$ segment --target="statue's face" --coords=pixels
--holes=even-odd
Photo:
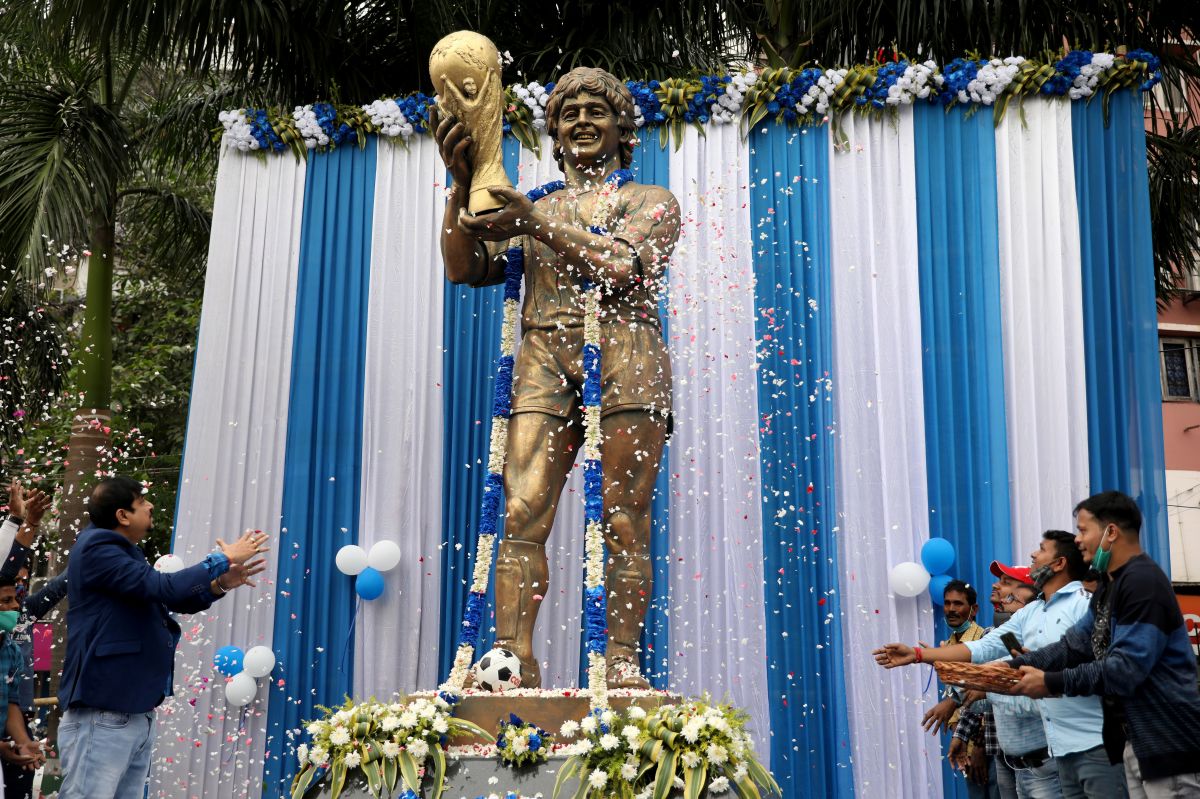
[[[566,161],[580,165],[597,164],[619,154],[621,143],[617,115],[604,97],[584,92],[563,101],[560,111],[557,130],[558,142]]]

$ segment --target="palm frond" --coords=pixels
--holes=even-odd
[[[28,278],[56,264],[51,250],[62,243],[80,246],[86,244],[89,216],[99,208],[98,199],[113,195],[129,166],[128,138],[119,118],[93,100],[87,85],[48,85],[32,82],[0,83],[0,263],[6,271],[21,270]]]
[[[1200,271],[1200,128],[1177,128],[1164,134],[1147,134],[1147,146],[1155,268],[1159,299],[1165,302],[1178,293],[1177,287],[1183,277]]]
[[[192,193],[170,182],[138,185],[124,190],[120,196],[118,222],[123,232],[120,253],[123,270],[151,267],[177,282],[196,283],[202,279],[212,221],[207,199],[208,186]]]
[[[61,391],[70,362],[64,348],[64,331],[60,321],[34,288],[19,276],[11,275],[0,287],[0,462],[10,462],[15,456],[14,450],[27,425],[41,420],[50,409],[56,396]]]

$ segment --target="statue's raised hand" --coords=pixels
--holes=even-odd
[[[453,116],[442,117],[439,109],[435,107],[430,111],[430,126],[442,160],[459,191],[469,191],[472,175],[472,166],[468,150],[472,141],[464,125]]]
[[[461,230],[482,241],[504,241],[533,231],[540,225],[545,224],[532,202],[524,193],[508,187],[494,187],[489,190],[492,195],[505,201],[505,205],[497,211],[477,216],[469,214],[464,210],[459,214],[458,225]]]

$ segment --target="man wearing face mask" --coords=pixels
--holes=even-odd
[[[15,582],[11,577],[0,577],[0,698],[4,716],[4,729],[10,740],[0,743],[5,750],[3,757],[7,762],[19,765],[24,768],[35,769],[44,763],[44,756],[38,744],[28,736],[17,694],[17,689],[24,676],[22,652],[11,636],[19,618],[19,606]]]
[[[1001,793],[1011,797],[1014,793],[1020,799],[1057,799],[1062,796],[1059,782],[1057,765],[1050,750],[1040,706],[1026,698],[989,693],[987,697],[993,714],[1000,759],[1013,773],[1013,785],[1006,784],[1007,771],[996,774]],[[874,653],[877,662],[887,668],[923,662],[952,661],[988,662],[1007,655],[1001,637],[1004,633],[1019,630],[1027,613],[1038,602],[1033,602],[1019,609],[1009,621],[976,640],[954,643],[933,649],[908,646],[896,643],[887,645]],[[976,647],[980,647],[978,656],[974,655]]]
[[[1001,799],[1017,799],[1016,774],[1003,758],[996,732],[996,725],[990,702],[982,692],[971,692],[976,699],[962,710],[947,756],[953,765],[970,775],[979,769],[980,746],[986,759],[989,786],[995,786],[989,795]],[[1011,566],[993,560],[990,570],[997,579],[993,585],[990,599],[994,609],[993,613],[995,625],[1004,624],[1019,610],[1035,598],[1036,592],[1029,577],[1029,567]]]
[[[1108,491],[1081,501],[1075,508],[1077,534],[1074,540],[1101,581],[1085,615],[1054,644],[1012,659],[1023,675],[1016,690],[1028,697],[1104,697],[1102,742],[1113,763],[1123,757],[1129,795],[1134,798],[1200,797],[1200,695],[1196,683],[1196,664],[1180,609],[1167,576],[1140,548],[1141,513],[1133,499],[1119,492]]]

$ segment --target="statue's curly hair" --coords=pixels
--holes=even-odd
[[[590,67],[578,67],[563,75],[556,83],[547,104],[546,115],[548,133],[553,143],[553,151],[556,162],[563,170],[563,154],[557,138],[559,116],[564,101],[585,92],[602,97],[609,103],[617,117],[621,143],[620,152],[621,169],[631,166],[635,136],[635,111],[633,97],[627,86],[613,75],[602,69]]]

